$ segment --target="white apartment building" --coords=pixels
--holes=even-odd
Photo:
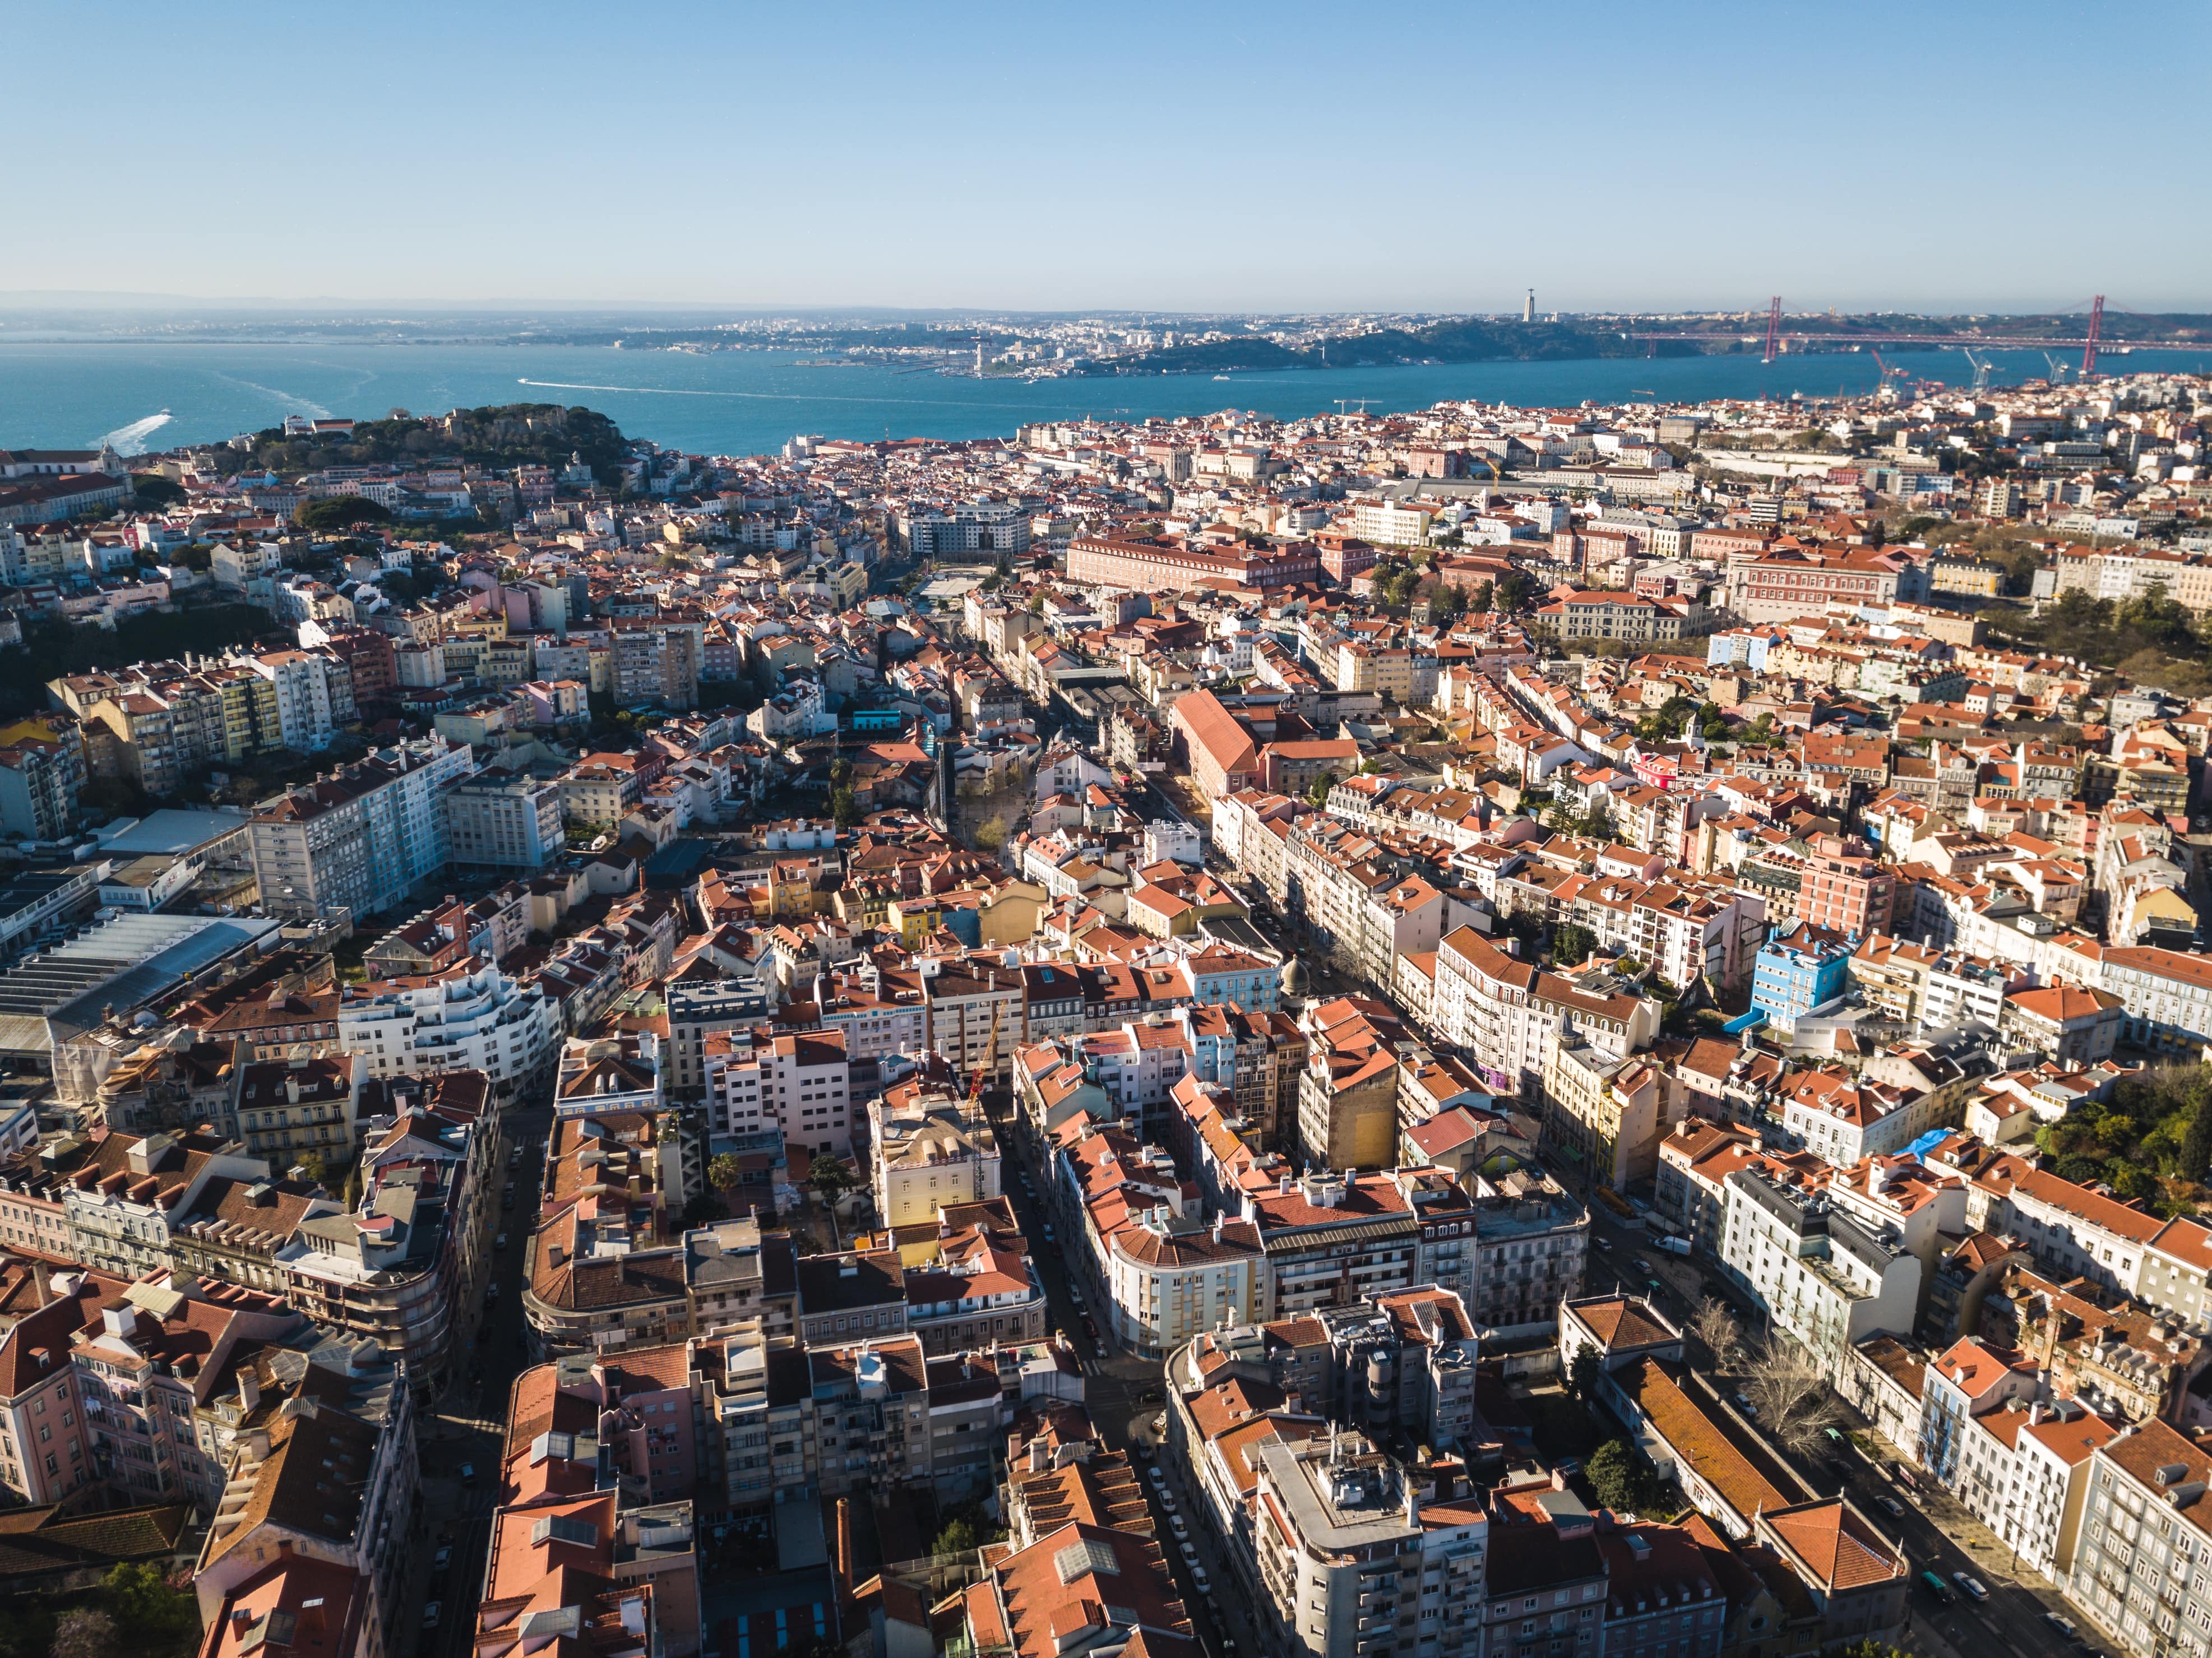
[[[2045,1578],[2063,1586],[2073,1570],[2093,1455],[2117,1436],[2118,1430],[2070,1399],[2051,1403],[2014,1404],[1976,1419],[1969,1433],[1974,1456],[1990,1470],[1985,1497],[1978,1489],[1964,1495],[1968,1505],[1990,1529]]]
[[[2086,1278],[2107,1290],[2142,1297],[2163,1308],[2170,1276],[2162,1271],[2146,1272],[2154,1242],[2167,1227],[2160,1219],[2051,1174],[2035,1171],[2015,1177],[2003,1200],[2000,1227],[2022,1240],[2042,1269],[2062,1283],[2075,1277]]]
[[[1714,886],[1694,889],[1613,878],[1578,883],[1569,905],[1573,920],[1592,929],[1601,948],[1621,950],[1649,963],[1659,977],[1674,986],[1688,986],[1707,974],[1717,983],[1728,987],[1747,979],[1765,932],[1765,899],[1754,893]]]
[[[1484,1084],[1504,1094],[1536,1093],[1551,1043],[1571,1032],[1597,1054],[1616,1060],[1649,1047],[1658,1032],[1660,1012],[1656,1000],[1628,994],[1582,988],[1522,962],[1469,926],[1446,934],[1437,947],[1435,982],[1431,994],[1431,1029],[1439,1038],[1471,1049]]]
[[[850,1099],[849,1066],[842,1033],[831,1029],[779,1035],[764,1043],[754,1043],[747,1032],[713,1031],[704,1037],[703,1058],[709,1119],[733,1135],[777,1128],[782,1134],[795,1171],[817,1153],[849,1159],[854,1114]]]
[[[271,683],[275,690],[282,740],[286,746],[303,753],[319,752],[329,745],[337,728],[351,722],[354,714],[349,670],[346,663],[336,658],[294,650],[276,652],[245,658],[245,665]]]
[[[500,1094],[509,1096],[534,1082],[550,1080],[561,1050],[563,1029],[561,1009],[534,983],[524,985],[477,957],[437,974],[345,985],[339,1006],[339,1046],[343,1052],[362,1055],[376,1078],[471,1068],[485,1072]]]
[[[2140,1045],[2194,1050],[2212,1038],[2212,959],[2148,945],[2105,950],[2094,988],[2102,988],[2121,998],[2126,1016],[2120,1039]]]
[[[1869,1156],[1890,1156],[1900,1151],[1935,1122],[1934,1096],[1925,1093],[1910,1094],[1897,1086],[1867,1081],[1841,1072],[1816,1071],[1801,1074],[1783,1102],[1784,1127],[1793,1141],[1838,1168],[1850,1168]]]
[[[1255,1612],[1274,1649],[1300,1658],[1364,1658],[1364,1655],[1401,1650],[1428,1658],[1468,1658],[1484,1649],[1488,1521],[1479,1503],[1425,1503],[1408,1486],[1406,1471],[1350,1434],[1310,1439],[1262,1441],[1248,1455],[1257,1478],[1253,1546],[1261,1602]],[[1586,1658],[1595,1651],[1594,1625],[1603,1613],[1605,1570],[1592,1550],[1591,1581],[1563,1584],[1547,1603],[1577,1602],[1577,1609],[1543,1616],[1552,1631],[1566,1631],[1565,1651]]]
[[[1258,1230],[1251,1222],[1215,1215],[1209,1224],[1196,1217],[1179,1217],[1164,1205],[1134,1211],[1130,1223],[1102,1239],[1103,1276],[1113,1303],[1112,1316],[1117,1338],[1145,1357],[1162,1357],[1202,1332],[1251,1322],[1259,1311],[1263,1260]]]
[[[450,859],[441,799],[445,788],[473,771],[471,750],[435,737],[393,747],[289,793],[252,818],[247,827],[252,859],[264,906],[276,914],[314,917],[346,910],[356,918],[379,914],[406,902],[416,884],[442,870]]]
[[[2212,1460],[2202,1448],[2164,1423],[2151,1420],[2116,1436],[2092,1455],[2068,1594],[2136,1658],[2204,1658],[2212,1641],[2212,1506],[2206,1495],[2212,1480]]]
[[[1922,1274],[1920,1264],[1891,1229],[1877,1232],[1858,1216],[1836,1209],[1826,1196],[1784,1183],[1756,1168],[1744,1168],[1728,1175],[1729,1205],[1720,1251],[1723,1269],[1765,1308],[1772,1321],[1815,1356],[1832,1379],[1841,1374],[1845,1351],[1872,1334],[1909,1333],[1913,1327]]]
[[[1380,546],[1418,546],[1426,543],[1433,514],[1425,508],[1386,500],[1362,500],[1352,504],[1350,529],[1354,536]]]
[[[1002,1083],[1012,1075],[1013,1054],[1022,1037],[1023,982],[1020,969],[980,961],[925,969],[925,1046],[951,1063],[963,1084],[976,1069],[984,1068],[994,1083]]]
[[[544,868],[565,850],[561,785],[520,775],[511,779],[481,774],[452,783],[442,796],[448,851],[454,865],[534,872]]]

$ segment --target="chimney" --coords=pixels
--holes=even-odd
[[[257,1408],[260,1400],[261,1392],[257,1372],[252,1364],[240,1367],[238,1375],[238,1391],[241,1409],[248,1413]]]

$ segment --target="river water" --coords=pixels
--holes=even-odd
[[[523,345],[145,343],[0,343],[0,447],[77,447],[110,440],[125,454],[212,440],[278,424],[286,414],[379,418],[397,407],[421,415],[463,407],[537,400],[590,406],[613,417],[626,433],[690,452],[742,455],[775,451],[796,433],[855,439],[1007,435],[1026,421],[1202,414],[1235,408],[1292,418],[1363,403],[1373,412],[1418,409],[1452,398],[1545,407],[1630,401],[1649,394],[1664,401],[1869,392],[1878,383],[1871,353],[1795,355],[1765,365],[1753,355],[1441,364],[1210,375],[1138,376],[1027,381],[949,377],[871,365],[813,367],[790,351],[685,352]],[[1960,352],[1916,349],[1887,359],[1914,374],[1960,386],[1972,372]],[[2141,351],[2103,359],[2108,372],[2201,371],[2212,354]],[[2048,373],[2039,351],[1994,353],[1992,385],[2003,386]]]

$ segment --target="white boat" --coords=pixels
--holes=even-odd
[[[1212,380],[1224,382],[1231,380],[1231,375],[1225,374],[1212,375]]]

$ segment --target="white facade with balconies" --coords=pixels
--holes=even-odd
[[[370,1075],[378,1078],[459,1069],[481,1069],[503,1096],[550,1078],[560,1049],[563,1026],[558,1005],[534,983],[526,987],[478,957],[436,975],[347,985],[339,1011],[339,1047],[368,1060]]]

